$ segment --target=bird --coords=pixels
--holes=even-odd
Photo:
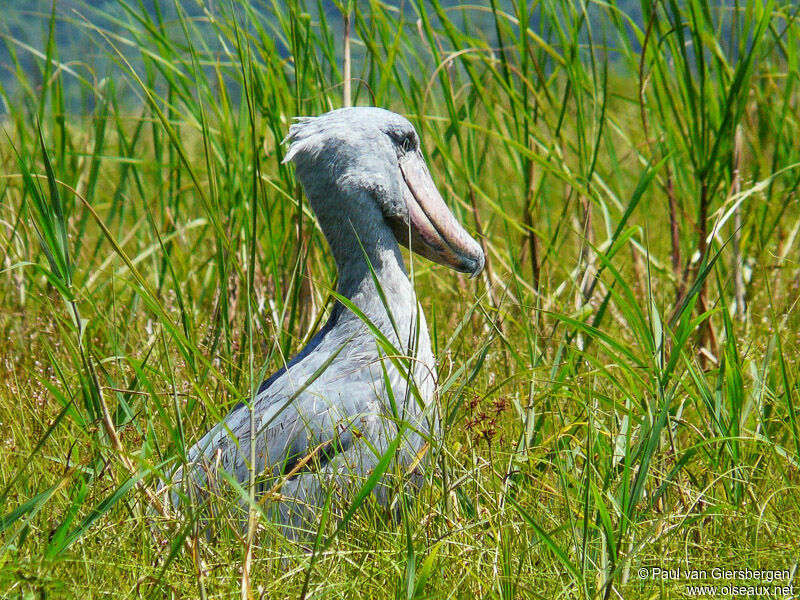
[[[227,478],[247,488],[252,468],[258,476],[258,493],[274,492],[266,503],[267,513],[292,538],[312,530],[329,495],[334,493],[339,508],[355,496],[388,453],[408,479],[410,489],[419,489],[428,462],[426,450],[441,431],[434,393],[438,376],[428,328],[401,251],[403,245],[422,257],[474,277],[484,268],[485,256],[481,245],[464,229],[447,206],[432,179],[414,126],[399,114],[377,107],[349,107],[295,120],[283,142],[288,148],[282,162],[293,164],[335,262],[338,275],[336,301],[326,323],[288,363],[263,382],[249,402],[241,402],[189,449],[185,463],[172,475],[172,504],[205,495]],[[371,490],[381,506],[389,502],[390,485],[383,480]]]

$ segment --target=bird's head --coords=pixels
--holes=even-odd
[[[316,211],[367,211],[375,209],[360,203],[372,203],[379,211],[399,242],[424,257],[474,277],[483,269],[485,258],[481,246],[467,233],[446,205],[432,180],[420,148],[419,137],[411,123],[400,115],[378,108],[356,107],[331,111],[318,117],[302,118],[292,125],[285,141],[291,143],[283,162],[294,162],[300,179]],[[339,202],[340,206],[319,206],[327,202]]]

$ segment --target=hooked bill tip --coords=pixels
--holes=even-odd
[[[469,276],[470,279],[475,279],[482,271],[485,265],[485,255],[482,249],[478,255],[475,259],[471,259],[474,264]]]

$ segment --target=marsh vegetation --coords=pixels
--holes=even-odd
[[[0,24],[5,53],[0,160],[0,597],[150,597],[665,598],[682,596],[685,582],[637,577],[640,568],[797,569],[800,528],[800,385],[800,274],[800,29],[797,3],[782,0],[595,2],[564,0],[418,4],[266,2],[148,3],[123,0],[24,16],[43,32],[35,47]],[[303,345],[331,311],[336,270],[281,145],[293,118],[338,108],[347,99],[404,113],[417,127],[434,179],[457,217],[483,245],[488,266],[476,281],[416,259],[415,281],[439,361],[438,401],[444,428],[426,485],[396,523],[366,500],[342,528],[328,520],[311,546],[288,542],[267,524],[249,542],[239,529],[190,518],[159,519],[169,535],[154,534],[152,491],[199,437]],[[86,57],[63,59],[56,30],[65,26],[86,41]]]

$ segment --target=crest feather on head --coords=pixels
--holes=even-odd
[[[289,132],[282,142],[282,144],[291,143],[288,151],[282,161],[283,164],[289,163],[301,152],[308,149],[311,145],[309,142],[318,131],[313,126],[314,122],[318,120],[318,117],[295,117],[295,122],[289,127]]]

